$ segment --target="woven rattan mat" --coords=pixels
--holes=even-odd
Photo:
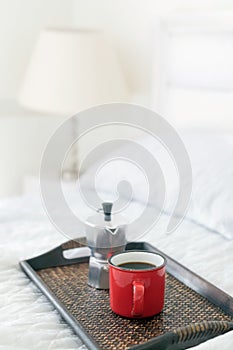
[[[40,277],[60,301],[83,327],[93,340],[98,344],[101,349],[108,350],[115,349],[124,350],[130,348],[134,345],[146,342],[152,338],[161,335],[178,327],[183,326],[195,322],[200,322],[204,320],[218,320],[233,321],[232,317],[228,316],[221,310],[202,297],[169,274],[166,277],[166,299],[164,309],[162,313],[149,319],[139,320],[129,320],[116,315],[111,310],[109,304],[109,293],[105,290],[96,290],[87,285],[88,263],[82,263],[63,267],[49,268],[37,271]]]

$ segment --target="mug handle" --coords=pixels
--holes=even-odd
[[[133,304],[132,315],[135,316],[139,316],[143,314],[144,304],[144,285],[140,282],[134,281],[133,284]]]

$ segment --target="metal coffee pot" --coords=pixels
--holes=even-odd
[[[86,232],[87,244],[91,250],[91,254],[89,262],[89,268],[88,285],[98,289],[109,289],[109,282],[108,259],[113,253],[124,251],[126,244],[126,220],[120,215],[112,215],[112,209],[113,203],[106,202],[102,204],[102,209],[99,210],[96,215],[89,217],[86,222]]]

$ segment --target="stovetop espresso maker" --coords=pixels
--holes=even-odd
[[[109,289],[109,282],[108,259],[113,253],[124,251],[126,244],[126,230],[127,224],[125,218],[118,214],[112,215],[112,209],[113,203],[108,202],[104,202],[101,209],[98,210],[97,214],[88,218],[86,224],[86,232],[87,244],[91,250],[91,254],[89,262],[89,266],[88,285],[98,289]]]

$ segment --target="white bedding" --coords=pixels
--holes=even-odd
[[[190,159],[192,168],[193,178],[192,182],[193,188],[191,200],[186,215],[190,220],[203,225],[213,231],[215,231],[229,239],[233,239],[233,218],[232,214],[233,200],[233,192],[232,188],[233,182],[233,136],[231,133],[209,132],[203,130],[199,131],[180,132],[180,135],[187,149]],[[95,164],[86,171],[84,179],[88,183],[84,184],[87,188],[89,179],[95,175],[95,185],[98,190],[110,193],[109,201],[117,200],[113,196],[114,190],[117,184],[122,180],[126,180],[132,185],[133,193],[133,198],[142,202],[147,203],[148,199],[148,191],[153,193],[152,199],[161,208],[163,203],[159,203],[159,199],[163,190],[162,184],[158,170],[155,170],[155,176],[156,181],[148,186],[148,179],[144,176],[143,172],[132,163],[127,161],[117,159],[114,161],[110,161],[102,166],[100,171],[94,172]],[[145,150],[150,152],[159,164],[163,173],[166,189],[166,197],[163,210],[168,213],[173,212],[177,200],[180,186],[177,170],[173,163],[171,156],[164,146],[150,136],[135,140],[143,146]],[[120,154],[125,158],[129,154],[129,146],[126,144],[122,146]],[[151,170],[150,165],[151,159],[144,158],[144,168],[145,172]],[[116,157],[114,150],[108,154],[110,160]],[[187,186],[183,184],[187,193],[189,190]]]
[[[47,300],[28,279],[20,269],[18,264],[19,260],[23,260],[49,250],[67,239],[56,232],[45,215],[38,197],[24,197],[2,200],[0,204],[0,235],[1,239],[0,274],[0,350],[55,349],[83,350],[85,347],[66,325]],[[232,276],[233,266],[232,252],[233,248],[233,241],[228,241],[219,235],[212,232],[187,220],[183,222],[176,232],[168,236],[162,233],[168,216],[163,215],[155,231],[151,232],[143,239],[154,244],[160,249],[167,253],[228,293],[233,295],[233,280]],[[233,346],[233,331],[223,336],[216,338],[197,347],[197,349],[224,349],[231,350]]]

